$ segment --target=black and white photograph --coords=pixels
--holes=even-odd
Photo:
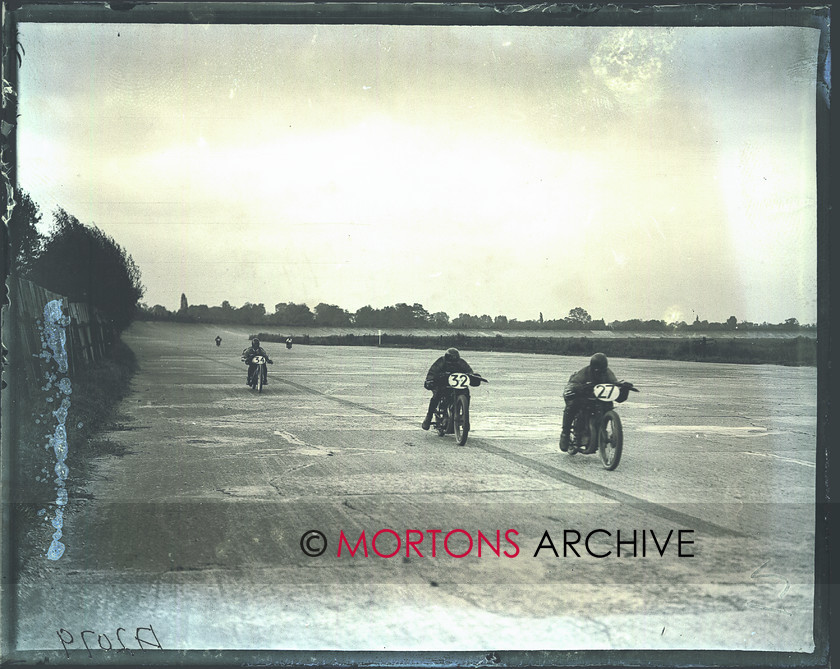
[[[609,664],[632,657],[746,657],[808,664],[826,653],[819,572],[826,548],[820,527],[822,376],[827,295],[822,286],[821,118],[829,99],[828,7],[634,10],[617,5],[430,5],[374,3],[124,3],[54,6],[26,2],[4,7],[3,136],[7,300],[3,308],[3,662],[60,664],[189,663],[235,657],[251,662],[440,665]]]

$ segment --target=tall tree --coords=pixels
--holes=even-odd
[[[45,241],[42,251],[28,273],[30,279],[49,290],[67,296],[70,301],[84,302],[104,312],[120,330],[130,323],[136,312],[136,306],[144,292],[139,269],[129,254],[118,244],[96,226],[86,226],[60,207],[54,212],[54,228]]]
[[[274,315],[271,317],[271,321],[277,324],[292,325],[311,325],[314,319],[314,315],[306,304],[284,303],[277,303],[275,307]]]
[[[587,325],[591,323],[592,319],[589,313],[581,307],[576,307],[571,309],[566,320],[572,323],[580,325]]]
[[[377,324],[377,311],[369,304],[358,309],[353,316],[353,320],[356,325],[360,327],[375,327]]]
[[[246,302],[243,306],[236,310],[236,321],[245,324],[258,324],[262,323],[266,310],[263,303],[253,304],[255,303]]]
[[[449,325],[450,319],[447,313],[442,311],[440,312],[436,312],[431,315],[431,322],[434,326],[438,327],[445,326]]]
[[[42,217],[39,207],[26,191],[16,188],[14,192],[14,206],[7,222],[9,251],[9,272],[18,276],[26,276],[36,261],[41,252],[44,239],[36,227],[41,223]]]
[[[331,305],[323,303],[319,303],[314,310],[314,321],[316,325],[327,327],[335,327],[349,325],[351,321],[350,314],[345,310],[335,305]]]

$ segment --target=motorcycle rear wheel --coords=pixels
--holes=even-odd
[[[621,459],[623,443],[623,434],[621,422],[618,414],[613,411],[608,411],[604,415],[601,421],[598,433],[598,447],[600,458],[605,469],[611,471],[617,468]]]
[[[569,446],[567,450],[567,455],[572,456],[582,451],[582,440],[584,432],[586,428],[586,418],[580,411],[573,420],[572,429]]]
[[[469,424],[468,404],[465,395],[457,395],[453,412],[454,428],[456,439],[456,443],[460,446],[465,444],[468,436]]]
[[[445,406],[446,405],[440,404],[435,412],[435,427],[439,437],[445,437],[447,430],[447,422],[446,418],[447,414]]]

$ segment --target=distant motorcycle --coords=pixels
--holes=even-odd
[[[261,355],[256,355],[251,358],[249,365],[252,365],[248,381],[248,385],[259,392],[262,390],[267,373],[267,361],[265,357]]]
[[[640,392],[631,383],[622,381],[616,384],[587,384],[583,390],[584,398],[583,406],[574,417],[569,447],[567,452],[570,456],[579,453],[587,455],[598,451],[603,465],[608,470],[614,470],[619,465],[623,447],[623,434],[621,420],[613,407],[613,403],[622,403],[628,398],[629,392]]]
[[[470,398],[469,386],[475,387],[488,380],[477,374],[471,374],[458,372],[439,376],[436,381],[443,388],[439,400],[434,410],[432,424],[440,437],[450,434],[454,434],[458,445],[465,445],[470,428],[469,412]]]

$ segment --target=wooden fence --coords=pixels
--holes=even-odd
[[[45,366],[42,358],[43,342],[44,308],[50,302],[56,300],[61,303],[61,312],[66,319],[64,347],[67,355],[68,373],[72,375],[89,364],[102,358],[116,338],[117,333],[111,322],[95,309],[84,303],[71,302],[64,296],[49,291],[29,281],[13,277],[7,277],[10,304],[4,317],[10,339],[10,355],[20,361],[28,383],[42,383]]]

